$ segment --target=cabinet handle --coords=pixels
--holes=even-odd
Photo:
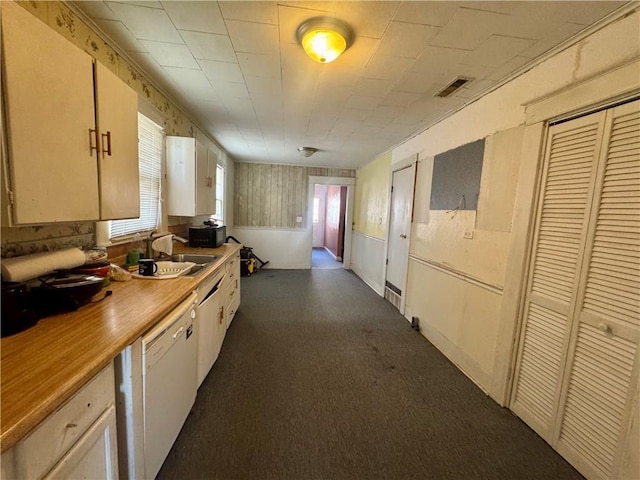
[[[235,289],[238,289],[238,281],[236,278],[235,283]]]
[[[103,158],[106,150],[106,154],[110,156],[112,155],[111,148],[111,132],[107,130],[106,134],[104,133],[101,134],[102,140],[102,146]],[[104,140],[106,136],[107,142],[107,147],[105,150],[104,144]]]
[[[220,307],[219,316],[219,324],[221,324],[223,323],[224,313],[224,306],[222,306]]]
[[[95,129],[89,129],[89,137],[90,153],[92,153],[95,149],[96,153],[98,150],[98,146],[97,130]]]

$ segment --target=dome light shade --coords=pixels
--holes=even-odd
[[[298,41],[311,59],[319,63],[328,63],[336,59],[350,46],[353,41],[353,33],[350,27],[345,23],[332,17],[314,17],[304,22],[298,27],[296,35]]]
[[[302,157],[308,157],[312,156],[316,151],[317,153],[317,149],[313,147],[298,147],[298,149],[297,149],[299,153]]]

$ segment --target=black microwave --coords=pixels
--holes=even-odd
[[[226,226],[199,226],[195,227],[189,227],[189,247],[216,248],[221,246],[225,243],[226,237]]]

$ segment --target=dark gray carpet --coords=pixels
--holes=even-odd
[[[227,334],[220,356],[201,388],[189,418],[157,478],[164,479],[578,479],[582,477],[519,419],[492,401],[442,355],[395,310],[354,275],[346,270],[261,270],[242,281],[242,304]]]
[[[317,269],[343,268],[343,263],[336,260],[328,251],[323,248],[312,248],[312,268]]]

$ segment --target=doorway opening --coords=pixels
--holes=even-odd
[[[351,251],[355,177],[309,176],[307,215],[306,242],[308,250],[308,268],[351,268]],[[331,257],[331,261],[321,261],[325,253]]]
[[[312,223],[312,250],[311,267],[328,269],[333,268],[343,268],[343,264],[345,241],[345,232],[347,187],[339,185],[326,185],[316,184],[314,189]]]

